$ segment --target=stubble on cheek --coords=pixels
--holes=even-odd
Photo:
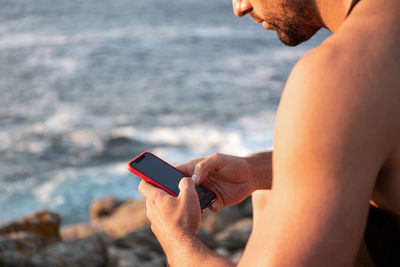
[[[279,39],[286,45],[291,46],[295,46],[311,38],[318,30],[320,28],[316,20],[315,13],[309,4],[299,5],[293,6],[294,2],[283,0],[280,2],[269,2],[262,10],[258,9],[254,9],[250,12],[250,16],[258,23],[262,22],[265,29],[276,31]],[[263,14],[262,16],[258,14]]]

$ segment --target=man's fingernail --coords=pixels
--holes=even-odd
[[[198,177],[195,173],[191,178],[193,181],[194,182],[196,183],[198,181]]]

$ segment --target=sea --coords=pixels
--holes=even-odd
[[[46,209],[60,214],[64,225],[87,220],[89,205],[93,199],[111,195],[119,199],[139,198],[138,189],[139,179],[127,171],[127,162],[143,151],[150,151],[174,165],[216,152],[241,156],[272,148],[275,114],[286,79],[298,59],[329,36],[329,32],[322,31],[309,41],[297,47],[285,47],[278,39],[275,32],[266,30],[247,16],[239,19],[233,15],[231,1],[187,0],[1,0],[0,17],[0,224],[40,210]]]

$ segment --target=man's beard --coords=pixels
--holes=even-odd
[[[288,46],[296,46],[303,42],[304,42],[311,38],[313,34],[311,35],[305,35],[301,34],[298,32],[288,31],[290,32],[286,31],[277,30],[277,34],[280,41],[283,43]]]
[[[285,29],[280,28],[276,25],[274,25],[276,29],[279,40],[283,43],[288,46],[296,46],[303,42],[307,41],[309,39],[318,31],[318,28],[310,27],[311,28],[306,28],[302,27],[302,31],[292,25],[285,25]]]
[[[320,29],[315,22],[311,23],[312,21],[306,18],[297,18],[291,21],[287,19],[285,20],[281,19],[277,20],[269,19],[263,19],[259,16],[253,11],[249,14],[256,22],[265,21],[272,27],[272,29],[276,31],[279,39],[283,43],[288,46],[296,46],[301,43],[306,41],[309,39]]]

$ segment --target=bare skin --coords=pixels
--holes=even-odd
[[[302,38],[310,34],[313,27],[326,27],[335,33],[321,45],[304,56],[295,66],[286,84],[279,107],[276,122],[273,156],[270,152],[261,153],[242,158],[218,154],[202,159],[193,160],[177,167],[190,176],[196,174],[195,182],[204,184],[217,191],[217,202],[211,209],[218,210],[220,205],[231,205],[253,193],[254,219],[253,231],[241,260],[238,266],[351,266],[354,260],[361,241],[366,222],[370,200],[380,207],[400,216],[400,104],[400,26],[398,19],[400,12],[400,2],[396,0],[363,0],[358,3],[349,17],[345,18],[351,1],[328,0],[302,1],[310,6],[311,14],[300,14],[295,5],[282,10],[283,0],[233,0],[235,14],[242,16],[249,13],[266,27],[275,30],[290,28],[309,17],[313,17],[305,27],[298,25]],[[172,266],[229,266],[233,264],[209,250],[196,237],[201,218],[194,213],[201,211],[195,199],[194,182],[190,179],[183,179],[181,183],[181,195],[175,199],[143,181],[138,189],[147,198],[149,218],[154,232],[159,239]],[[297,42],[299,38],[288,31],[279,35],[286,42]],[[275,19],[281,17],[291,17],[297,14],[303,18],[289,22]]]

